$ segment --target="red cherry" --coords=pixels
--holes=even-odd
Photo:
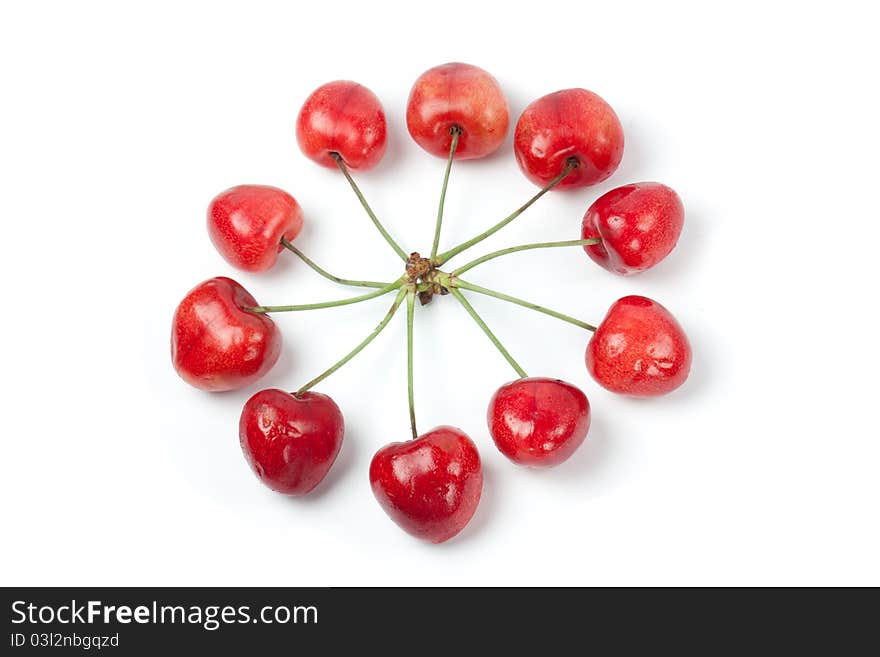
[[[351,81],[334,81],[321,86],[308,97],[300,111],[296,123],[297,141],[303,153],[312,160],[328,168],[338,168],[330,153],[338,153],[349,168],[356,170],[367,170],[376,166],[384,154],[386,147],[386,119],[380,100],[366,87]]]
[[[681,327],[669,311],[659,303],[642,296],[627,296],[614,303],[588,343],[586,354],[586,366],[593,378],[602,386],[610,391],[637,397],[648,397],[666,394],[681,386],[688,377],[692,358],[691,346]]]
[[[477,507],[482,491],[482,466],[477,448],[466,434],[454,427],[440,426],[411,441],[386,445],[375,454],[370,465],[370,480],[374,495],[388,515],[405,531],[418,538],[435,543],[444,542],[459,533],[471,519]]]
[[[666,257],[676,245],[684,222],[684,210],[681,200],[674,190],[660,183],[646,182],[627,185],[612,190],[601,196],[588,209],[582,222],[582,239],[601,237],[602,243],[583,247],[587,254],[602,267],[614,273],[625,275],[638,273],[654,266]]]
[[[461,131],[454,159],[471,159],[483,157],[497,150],[503,143],[509,127],[509,115],[507,101],[496,79],[483,69],[465,63],[448,63],[428,70],[417,79],[410,93],[406,117],[408,130],[415,141],[428,152],[439,157],[448,158],[452,139],[451,128],[458,127]]]
[[[242,388],[261,378],[273,367],[279,356],[282,342],[281,335],[273,321],[267,315],[248,312],[242,308],[258,306],[254,298],[236,281],[224,277],[214,277],[194,287],[179,304],[173,318],[171,341],[171,354],[174,367],[182,378],[195,387],[210,391],[222,391]]]
[[[207,216],[208,229],[211,240],[222,256],[232,265],[242,270],[254,272],[269,270],[274,264],[281,249],[281,237],[291,241],[299,234],[303,224],[302,211],[295,199],[283,190],[271,186],[253,185],[241,185],[226,190],[214,198],[209,205]]]
[[[525,108],[515,127],[514,147],[517,162],[527,177],[538,186],[544,187],[563,171],[569,158],[576,158],[578,166],[561,181],[556,188],[561,189],[589,186],[605,180],[617,169],[622,157],[624,145],[623,129],[613,109],[600,97],[594,93],[583,89],[567,89],[541,97]]]
[[[239,429],[241,446],[245,457],[255,474],[266,486],[279,493],[296,496],[304,495],[316,487],[324,478],[333,464],[341,448],[344,432],[344,421],[340,409],[330,397],[316,392],[305,392],[298,398],[284,390],[268,389],[254,394],[245,405],[241,415]]]
[[[586,438],[590,424],[590,405],[584,393],[576,387],[560,380],[534,377],[520,379],[507,384],[498,389],[490,401],[487,416],[490,434],[501,452],[515,463],[529,466],[542,467],[557,465],[570,457]]]

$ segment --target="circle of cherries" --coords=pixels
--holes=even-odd
[[[344,438],[344,417],[334,400],[312,389],[355,357],[386,327],[401,306],[406,307],[409,405],[413,439],[383,446],[370,461],[369,478],[377,502],[404,531],[437,544],[459,534],[475,513],[482,491],[482,465],[476,444],[458,427],[440,426],[420,435],[416,428],[413,383],[413,316],[417,301],[424,306],[438,295],[452,295],[478,324],[519,376],[496,391],[487,405],[488,430],[498,449],[513,463],[531,467],[551,467],[568,459],[586,438],[590,425],[590,403],[580,388],[552,377],[529,377],[468,302],[465,292],[491,296],[550,315],[592,332],[585,354],[586,369],[603,388],[625,395],[645,398],[667,394],[685,383],[692,359],[688,338],[672,314],[662,304],[640,295],[617,299],[597,326],[518,298],[471,283],[461,276],[487,261],[523,250],[580,246],[592,260],[613,274],[631,276],[656,265],[674,249],[683,225],[684,209],[676,192],[654,181],[628,184],[603,194],[585,211],[579,239],[521,245],[493,252],[453,268],[445,267],[453,258],[508,225],[548,191],[587,187],[610,178],[622,160],[624,134],[616,113],[598,94],[582,89],[564,89],[537,99],[524,110],[514,128],[514,153],[522,172],[541,189],[521,207],[480,234],[446,251],[439,250],[445,196],[453,160],[483,158],[500,148],[509,130],[509,106],[496,79],[480,67],[454,62],[429,69],[415,81],[408,100],[406,120],[410,135],[425,151],[446,161],[432,247],[427,256],[404,251],[379,221],[350,174],[378,166],[386,149],[387,127],[381,102],[368,88],[346,80],[322,85],[307,98],[296,120],[296,138],[303,153],[318,164],[341,172],[372,222],[403,263],[403,274],[392,283],[338,278],[312,261],[293,244],[304,223],[299,202],[280,188],[243,184],[220,193],[209,205],[206,222],[212,243],[232,266],[251,273],[271,269],[281,252],[292,252],[317,273],[341,285],[364,288],[371,291],[339,301],[280,306],[261,306],[237,281],[223,277],[212,278],[194,287],[179,304],[173,317],[171,352],[174,368],[187,383],[206,391],[233,390],[253,384],[274,367],[283,340],[269,313],[301,311],[355,303],[393,294],[392,306],[372,332],[340,360],[293,392],[266,388],[245,403],[239,426],[240,444],[247,462],[264,485],[284,495],[305,496],[321,482],[335,462]]]

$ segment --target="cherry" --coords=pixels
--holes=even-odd
[[[518,379],[501,387],[493,395],[489,404],[487,416],[490,433],[500,451],[514,463],[538,467],[554,466],[568,459],[586,438],[590,424],[590,406],[587,398],[581,390],[573,385],[556,379],[536,377]]]
[[[171,341],[172,362],[179,375],[188,383],[203,390],[220,391],[239,389],[254,382],[266,374],[274,365],[280,354],[282,339],[276,325],[267,315],[248,312],[244,308],[257,306],[256,300],[240,284],[226,277],[215,277],[201,283],[191,290],[179,304],[173,317]]]
[[[594,93],[583,89],[566,89],[539,98],[526,107],[516,125],[514,139],[515,156],[521,169],[530,180],[543,188],[562,172],[568,162],[574,158],[578,165],[556,187],[562,189],[589,186],[605,180],[617,169],[622,157],[624,145],[623,129],[613,109],[600,97]]]
[[[269,270],[275,263],[278,252],[282,249],[281,238],[291,241],[299,234],[303,224],[302,211],[296,200],[283,190],[271,186],[253,185],[240,185],[226,190],[215,197],[209,205],[207,216],[208,229],[211,240],[222,256],[232,265],[242,270],[254,272]]]
[[[384,154],[386,147],[386,119],[381,103],[372,91],[361,85],[350,81],[334,81],[321,86],[308,97],[300,111],[296,123],[297,141],[303,153],[312,160],[328,168],[338,167],[332,155],[337,153],[349,168],[356,170],[367,170],[376,166]]]
[[[684,220],[684,208],[678,195],[669,187],[653,181],[626,185],[612,190],[598,198],[588,209],[583,219],[581,235],[583,239],[602,237],[602,243],[584,247],[585,252],[602,267],[616,274],[630,275],[649,269],[665,258],[674,248],[681,232]]]
[[[305,495],[321,482],[333,464],[341,448],[344,432],[344,421],[340,409],[330,397],[316,392],[304,392],[298,397],[279,389],[267,389],[254,394],[245,405],[241,415],[239,427],[240,442],[245,458],[257,476],[266,486],[279,493],[295,496]]]
[[[388,515],[405,531],[414,536],[435,543],[444,542],[459,533],[473,516],[481,495],[483,478],[480,458],[476,446],[466,434],[454,427],[440,426],[411,441],[386,445],[375,454],[370,465],[370,481],[374,495]]]
[[[659,303],[643,296],[627,296],[614,303],[588,343],[586,354],[586,367],[598,384],[611,391],[637,397],[649,397],[667,394],[682,385],[688,376],[692,358],[691,347],[681,327],[669,311]]]
[[[479,67],[462,63],[449,63],[429,69],[417,79],[410,93],[406,116],[407,126],[411,136],[423,149],[438,157],[447,158],[451,147],[453,127],[460,129],[460,137],[454,155],[455,159],[471,159],[483,157],[497,150],[503,143],[509,127],[509,114],[507,101],[498,83],[492,75]]]

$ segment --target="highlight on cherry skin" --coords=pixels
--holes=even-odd
[[[612,108],[598,95],[588,90],[575,88],[558,91],[539,98],[526,107],[517,122],[514,135],[514,149],[517,162],[527,178],[540,187],[544,187],[563,171],[567,162],[573,158],[577,165],[555,188],[560,190],[590,186],[602,182],[611,176],[620,164],[624,148],[624,134],[620,121]]]
[[[337,153],[348,168],[358,171],[373,169],[383,157],[387,144],[387,128],[385,114],[381,103],[372,91],[356,82],[348,81],[335,81],[322,85],[307,98],[296,119],[296,135],[299,146],[304,155],[323,166],[336,169],[338,165],[334,157]]]
[[[283,249],[281,240],[293,241],[300,232],[303,225],[303,213],[297,201],[288,193],[275,187],[260,185],[238,185],[218,194],[210,203],[207,214],[207,224],[211,241],[227,262],[239,269],[251,272],[267,271],[276,263],[278,253]]]
[[[455,159],[472,159],[484,157],[494,152],[503,144],[509,128],[509,114],[508,103],[497,80],[485,70],[469,64],[455,62],[445,64],[429,69],[416,80],[410,92],[406,113],[407,128],[413,139],[426,151],[438,157],[448,159],[453,137],[453,128],[460,131],[459,138],[454,154]]]
[[[687,337],[676,319],[664,306],[646,297],[634,295],[621,298],[613,304],[588,343],[585,360],[588,371],[601,386],[613,392],[636,397],[652,397],[667,394],[681,386],[689,375],[692,359],[692,350]]]
[[[246,460],[260,481],[274,491],[291,496],[300,496],[309,493],[324,479],[337,457],[342,445],[344,434],[344,420],[341,411],[329,396],[311,391],[304,392],[299,396],[277,389],[265,389],[253,395],[244,406],[239,423],[240,444]]]
[[[526,377],[503,385],[495,393],[489,403],[487,417],[490,435],[501,452],[514,463],[535,467],[546,467],[558,465],[569,458],[584,441],[587,436],[591,419],[589,402],[585,394],[576,386],[557,379],[538,377]]]
[[[412,536],[433,543],[441,543],[458,534],[467,524],[475,513],[481,496],[483,479],[481,460],[476,445],[462,430],[448,426],[440,426],[410,441],[389,444],[379,450],[372,459],[369,472],[371,487],[379,504],[395,523]]]
[[[224,391],[242,388],[260,379],[274,366],[280,354],[282,342],[281,333],[271,318],[244,310],[257,305],[255,298],[237,282],[225,277],[215,277],[201,283],[191,290],[177,306],[172,320],[171,347],[172,362],[177,373],[190,385],[206,391]]]
[[[676,247],[684,222],[684,207],[677,193],[668,186],[654,182],[640,182],[618,187],[599,197],[588,209],[583,219],[581,235],[582,239],[601,238],[601,243],[583,247],[590,258],[607,270],[620,275],[631,275],[647,270],[662,261]]]

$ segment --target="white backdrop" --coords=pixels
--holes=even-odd
[[[859,3],[839,2],[828,12],[803,3],[740,3],[728,12],[706,3],[483,3],[450,1],[401,14],[394,3],[53,3],[6,4],[0,12],[0,168],[6,297],[2,327],[4,394],[0,581],[4,584],[201,584],[306,585],[427,584],[879,584],[876,273],[878,229],[876,35]],[[656,269],[629,280],[611,276],[576,249],[523,253],[482,265],[469,278],[595,322],[625,293],[645,294],[670,307],[692,339],[695,363],[687,385],[669,397],[637,402],[604,392],[590,379],[582,362],[587,333],[533,312],[472,295],[473,303],[530,374],[561,377],[584,388],[593,406],[593,428],[577,455],[556,470],[537,472],[515,468],[492,446],[483,418],[489,396],[514,373],[451,297],[438,300],[416,317],[416,403],[422,430],[445,422],[465,428],[482,450],[486,482],[478,514],[459,538],[438,547],[419,543],[395,527],[371,497],[366,468],[379,445],[408,438],[403,314],[357,360],[320,386],[346,414],[347,432],[340,459],[311,498],[287,500],[260,486],[243,461],[236,431],[241,404],[260,387],[296,388],[352,347],[381,317],[391,299],[276,318],[286,339],[282,359],[255,388],[215,396],[187,387],[172,370],[168,350],[171,313],[188,288],[213,275],[232,275],[265,303],[309,302],[350,295],[288,256],[268,275],[236,273],[211,247],[203,221],[208,200],[227,186],[248,182],[283,186],[303,204],[307,224],[296,244],[339,275],[391,279],[400,267],[339,175],[310,163],[296,148],[293,126],[298,107],[313,88],[330,79],[353,78],[378,93],[389,117],[389,150],[378,170],[357,177],[377,212],[407,249],[429,249],[444,162],[421,151],[406,133],[403,116],[409,87],[422,70],[453,59],[478,64],[497,76],[511,103],[512,123],[530,100],[563,87],[582,86],[598,92],[617,110],[627,135],[623,164],[612,179],[594,188],[549,196],[473,254],[526,242],[577,238],[582,214],[598,194],[626,182],[657,179],[676,188],[688,213],[678,249]],[[458,243],[509,213],[537,190],[518,172],[510,138],[495,157],[453,167],[442,245]]]

